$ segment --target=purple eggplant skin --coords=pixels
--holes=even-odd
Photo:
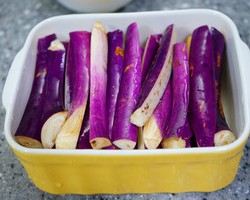
[[[108,33],[108,63],[107,72],[108,76],[107,89],[107,95],[106,99],[108,116],[108,129],[110,140],[112,137],[112,130],[115,112],[117,99],[118,94],[122,75],[123,67],[123,32],[119,29]]]
[[[86,106],[89,94],[89,88],[90,82],[89,84],[90,78],[89,79],[90,73],[90,43],[91,33],[86,31],[81,31],[77,32],[71,32],[70,35],[70,45],[74,46],[73,52],[74,56],[74,62],[75,66],[74,71],[71,75],[74,82],[73,85],[74,90],[73,91],[73,96],[71,105],[70,110],[70,114],[71,114],[77,109],[85,104],[85,106]]]
[[[162,133],[162,137],[163,137],[170,120],[172,107],[173,97],[173,80],[171,77],[161,99],[155,110],[153,114],[156,120],[158,128],[159,128],[161,133]]]
[[[114,150],[118,149],[116,146],[112,144],[112,145],[105,148],[103,149],[108,150]]]
[[[38,41],[37,50],[37,54],[42,53],[40,52],[44,52],[46,53],[51,44],[51,42],[57,39],[57,38],[56,34],[51,34],[39,39]]]
[[[89,132],[90,128],[89,117],[89,104],[87,104],[82,125],[80,132],[79,139],[78,137],[77,147],[75,148],[80,149],[92,149],[92,148],[89,141]]]
[[[160,42],[162,35],[160,34],[156,34],[154,35],[150,35],[147,40],[146,44],[142,58],[142,80],[144,80],[148,71],[149,68],[152,63],[154,57],[160,44]]]
[[[52,41],[56,40],[56,35],[52,34],[38,40],[38,48],[35,73],[34,80],[31,93],[28,102],[26,106],[25,111],[19,126],[15,134],[17,141],[24,146],[34,148],[41,148],[41,130],[44,122],[52,115],[57,112],[62,111],[64,107],[63,98],[63,84],[65,56],[65,50],[52,51],[48,49]]]
[[[71,115],[79,106],[82,106],[82,102],[86,102],[88,97],[89,89],[89,80],[90,52],[90,48],[85,48],[90,46],[90,41],[91,33],[86,31],[76,31],[70,33],[70,42],[68,47],[67,60],[65,76],[65,106],[66,110],[69,110]],[[83,82],[76,80],[81,80],[85,82]]]
[[[141,50],[139,36],[138,28],[136,23],[133,23],[128,26],[126,36],[125,42],[124,61],[124,67],[120,89],[118,96],[116,107],[116,111],[115,115],[113,128],[112,133],[112,140],[114,145],[121,149],[134,149],[137,139],[138,128],[134,125],[130,123],[130,117],[136,106],[139,96],[141,85]]]
[[[175,43],[176,37],[175,30],[175,26],[172,24],[167,27],[165,32],[161,40],[161,43],[158,49],[151,66],[149,70],[145,80],[143,82],[141,91],[138,103],[137,102],[136,108],[130,118],[131,123],[135,124],[139,127],[141,127],[147,122],[149,118],[152,114],[161,98],[166,88],[171,74],[172,68],[172,54],[173,44]]]
[[[196,28],[192,34],[192,38],[190,50],[190,59],[189,57],[190,65],[190,94],[189,113],[190,111],[189,119],[190,125],[192,130],[195,135],[198,146],[202,147],[206,147],[213,146],[214,142],[214,137],[216,125],[216,104],[215,87],[214,83],[215,79],[214,69],[213,65],[214,59],[213,43],[211,34],[209,29],[207,25]]]
[[[189,102],[190,83],[189,78],[189,64],[186,45],[185,43],[176,43],[173,48],[173,69],[172,73],[173,79],[173,100],[171,116],[169,124],[166,133],[166,137],[173,137],[177,136],[178,138],[182,138],[182,129],[186,122],[187,115]]]
[[[183,127],[182,134],[182,138],[185,140],[186,144],[186,148],[191,147],[191,139],[193,135],[188,119],[188,117],[187,115],[186,121]]]
[[[222,108],[220,93],[221,95],[221,84],[222,74],[223,68],[222,70],[223,65],[222,63],[224,55],[225,45],[225,39],[222,33],[215,28],[213,27],[212,26],[211,31],[214,49],[214,61],[215,77],[215,81],[216,101],[217,114],[216,121],[217,119],[216,126],[216,132],[218,132],[224,130],[230,130],[226,122],[226,120],[224,116],[223,107]]]
[[[185,148],[191,148],[191,144],[190,139],[187,139],[185,140],[186,146]]]
[[[193,136],[193,132],[192,132],[188,118],[188,117],[187,115],[186,121],[183,127],[182,134],[182,138],[187,141],[187,140],[191,140],[189,139]]]
[[[46,93],[46,98],[44,107],[43,112],[44,112],[42,120],[42,124],[51,116],[56,113],[64,110],[64,79],[65,59],[66,51],[64,50],[58,50],[56,51],[48,51],[49,57],[47,66],[48,72],[49,73],[47,82],[46,87],[47,88]]]
[[[62,43],[66,51],[66,58],[67,56],[67,51],[69,43],[70,42],[64,41]]]
[[[186,119],[185,125],[178,129],[180,135],[183,135],[180,137],[177,136],[179,135],[175,135],[171,137],[167,137],[163,138],[162,142],[161,144],[162,148],[187,148],[191,147],[191,138],[193,135],[191,128],[189,124],[188,119]]]
[[[218,105],[220,98],[221,85],[222,71],[223,70],[222,67],[223,67],[222,63],[224,55],[225,45],[225,39],[222,33],[217,30],[216,28],[212,27],[211,30],[212,39],[213,43],[214,51],[214,57],[215,73],[216,99],[217,105]]]

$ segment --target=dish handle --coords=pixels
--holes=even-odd
[[[20,66],[22,61],[23,55],[22,50],[18,52],[13,61],[7,76],[3,90],[2,97],[2,102],[4,107],[7,113],[9,110],[11,105],[13,104],[15,95],[17,91],[19,71],[21,68]]]
[[[246,120],[249,121],[250,121],[250,50],[246,43],[245,44],[242,40],[241,43],[240,60],[242,63],[239,65],[242,66],[242,75],[243,79],[242,80],[243,88],[245,88],[244,94],[246,98],[247,101],[246,102],[247,113]]]

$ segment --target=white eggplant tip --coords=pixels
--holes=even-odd
[[[147,149],[156,149],[159,145],[161,142],[161,140],[160,139],[144,138],[144,142]]]
[[[142,112],[140,108],[135,111],[133,113],[130,118],[130,122],[135,125],[139,127],[143,127],[145,123],[145,121],[140,113]]]
[[[96,138],[92,140],[91,139],[90,143],[93,149],[101,149],[111,146],[112,144],[108,138]]]
[[[160,130],[157,124],[157,122],[154,116],[152,114],[151,116],[147,122],[145,124],[143,131],[143,138],[145,145],[147,148],[148,149],[156,149],[159,145],[162,140],[162,135]]]
[[[57,38],[56,40],[52,41],[48,49],[48,50],[55,51],[61,50],[65,50],[65,48],[63,44],[62,45],[62,41],[61,43]]]
[[[70,135],[67,136],[63,135],[59,135],[59,133],[56,139],[56,149],[75,149],[76,147],[77,139],[75,137],[71,137]]]
[[[221,131],[216,133],[214,137],[214,146],[221,146],[229,144],[235,141],[236,140],[236,136],[231,131],[227,130],[223,130]]]
[[[164,138],[161,143],[162,148],[185,148],[186,146],[186,141],[181,138],[175,137],[171,137],[169,138]]]
[[[94,28],[98,29],[105,33],[106,32],[105,29],[103,25],[100,21],[96,21],[94,25]]]
[[[20,144],[25,147],[32,148],[43,148],[43,147],[41,142],[35,139],[29,138],[31,137],[21,136],[15,136],[15,138],[19,144]]]
[[[84,109],[81,107],[74,111],[67,119],[60,130],[57,135],[55,144],[57,149],[75,149],[77,144],[78,139],[80,132],[85,109],[85,108],[86,103],[84,106]]]
[[[68,114],[68,112],[67,111],[63,111],[54,114],[50,117],[47,119],[42,128],[41,133],[41,140],[44,148],[48,148],[50,149],[55,145],[55,141],[58,133],[65,122],[67,118]]]
[[[136,142],[130,141],[132,140],[120,139],[122,140],[117,140],[112,143],[120,149],[127,150],[131,150],[135,148]]]

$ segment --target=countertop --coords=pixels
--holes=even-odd
[[[22,166],[15,156],[6,142],[2,133],[5,113],[3,106],[1,104],[0,111],[0,199],[8,200],[19,199],[75,199],[144,199],[207,199],[250,199],[250,140],[248,140],[237,174],[233,182],[227,187],[218,191],[210,193],[193,193],[171,194],[157,194],[143,195],[137,194],[115,195],[94,195],[90,196],[74,195],[52,195],[44,192],[35,187],[31,182]],[[22,47],[29,32],[37,23],[49,17],[57,15],[74,13],[63,7],[55,1],[49,0],[45,0],[41,1],[37,0],[0,0],[0,75],[0,96],[2,96],[2,92],[8,71],[14,57]],[[135,0],[117,12],[131,12],[158,10],[187,9],[190,8],[209,8],[221,11],[226,14],[235,22],[243,41],[250,47],[250,0],[241,0],[237,1],[231,0],[188,0],[184,1],[180,0],[156,0],[152,1],[146,0]]]

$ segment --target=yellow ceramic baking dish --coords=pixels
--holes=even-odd
[[[3,98],[3,104],[6,110],[6,114],[4,131],[7,141],[27,172],[29,177],[38,188],[50,193],[60,194],[64,193],[87,194],[107,193],[111,194],[130,193],[181,192],[194,191],[213,191],[223,188],[232,182],[237,172],[240,160],[243,153],[243,148],[248,138],[250,129],[250,85],[249,74],[250,52],[246,44],[241,41],[236,26],[228,17],[221,13],[210,10],[198,9],[192,10],[132,13],[110,14],[93,14],[61,16],[50,18],[38,24],[30,33],[23,47],[14,59],[4,87]],[[223,82],[222,96],[226,117],[231,128],[238,138],[233,144],[220,147],[177,149],[137,150],[65,150],[31,149],[20,146],[13,138],[24,111],[31,89],[35,64],[37,39],[48,34],[56,33],[61,40],[68,40],[68,33],[77,30],[91,30],[93,23],[98,20],[102,22],[108,31],[118,28],[125,30],[130,23],[136,21],[140,30],[141,42],[145,41],[147,34],[162,32],[171,22],[176,25],[178,41],[181,41],[197,27],[205,24],[216,27],[225,34],[226,42],[227,65]]]

